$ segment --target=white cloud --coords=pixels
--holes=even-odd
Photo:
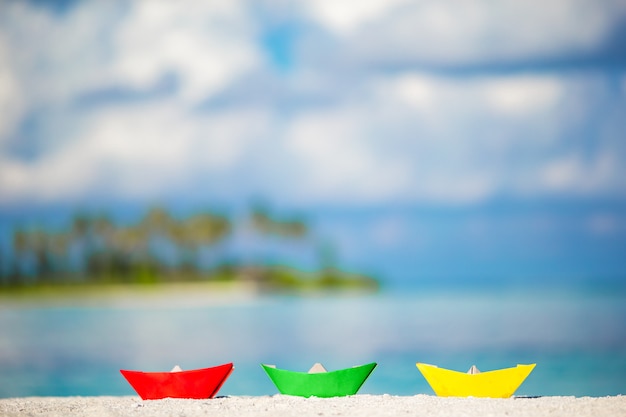
[[[225,113],[193,118],[181,111],[177,101],[156,104],[151,106],[131,105],[93,114],[81,135],[55,151],[33,162],[23,162],[7,159],[0,164],[0,189],[4,190],[2,199],[6,201],[19,200],[23,198],[46,201],[56,201],[104,193],[113,197],[132,197],[142,199],[158,198],[170,191],[193,184],[198,185],[204,178],[239,169],[241,161],[248,149],[269,123],[265,114],[253,111],[246,113]],[[242,116],[247,122],[242,124]]]
[[[398,76],[391,80],[382,80],[380,95],[394,95],[416,109],[424,111],[433,106],[437,99],[438,82],[432,77],[428,77],[418,74],[413,73]]]
[[[8,42],[6,57],[14,80],[20,87],[21,97],[31,106],[65,103],[86,88],[93,87],[98,80],[105,62],[105,47],[106,40],[101,37],[102,33],[111,29],[108,25],[111,12],[106,2],[80,3],[73,12],[62,18],[57,17],[45,8],[38,8],[31,4],[20,2],[4,2],[0,13],[2,17],[0,31]]]
[[[250,19],[249,10],[243,9],[241,2],[186,2],[153,1],[131,3],[131,10],[115,34],[116,54],[112,74],[118,81],[142,88],[149,87],[167,72],[175,72],[180,78],[182,85],[181,96],[191,102],[201,101],[227,86],[240,75],[259,68],[262,58],[257,48],[253,23]]]
[[[369,130],[389,133],[384,141],[393,146],[388,135],[400,126],[401,134],[408,136],[402,140],[401,151],[411,156],[412,192],[407,194],[417,201],[422,200],[457,202],[477,201],[499,193],[533,195],[552,193],[584,195],[624,191],[623,170],[618,162],[624,151],[619,133],[612,128],[619,118],[615,112],[605,112],[602,118],[588,119],[599,104],[618,100],[612,108],[620,108],[620,98],[606,90],[600,78],[579,76],[531,75],[527,74],[463,78],[447,78],[415,73],[407,73],[398,77],[378,78],[374,84],[377,107],[368,114]],[[585,151],[582,144],[592,140],[577,134],[591,122],[610,128],[596,128],[594,152]],[[379,106],[389,115],[385,120],[378,115]]]
[[[0,152],[10,146],[9,137],[19,138],[18,124],[34,110],[54,111],[59,120],[45,126],[41,139],[26,138],[34,147],[45,141],[47,150],[32,150],[40,156],[29,162],[0,154],[0,198],[4,201],[26,199],[46,201],[90,195],[98,191],[120,195],[153,195],[167,187],[174,187],[198,170],[203,172],[218,168],[231,168],[241,153],[251,129],[261,129],[263,123],[256,114],[244,111],[228,115],[212,115],[203,119],[187,112],[190,106],[227,87],[236,77],[263,66],[248,9],[241,8],[242,2],[206,3],[137,2],[129,4],[129,11],[111,2],[81,2],[61,16],[31,4],[16,2],[2,3],[0,15],[0,109],[4,112],[0,122]],[[150,88],[164,76],[173,72],[180,78],[180,92],[167,102],[152,101],[138,106],[119,103],[88,111],[72,107],[75,100],[85,94],[111,87]]]
[[[196,121],[198,129],[195,133],[194,146],[190,146],[190,150],[193,154],[192,160],[209,172],[218,172],[235,171],[241,168],[244,159],[263,139],[267,140],[274,128],[271,114],[262,109],[251,108],[246,110],[228,111],[199,117]]]
[[[364,115],[345,109],[305,115],[296,120],[290,127],[286,135],[286,148],[296,161],[299,168],[301,177],[300,191],[295,192],[307,201],[317,200],[351,202],[377,201],[394,196],[406,189],[410,183],[410,172],[405,160],[380,154],[369,140],[366,130],[367,124],[362,122]]]
[[[88,164],[83,161],[67,160],[61,156],[53,156],[44,160],[31,163],[2,158],[0,162],[0,202],[7,203],[24,202],[24,201],[40,203],[44,202],[56,202],[85,196],[86,192],[93,183],[93,177],[94,171],[89,169]]]
[[[571,121],[568,109],[561,109],[565,90],[569,99],[597,84],[578,77],[514,76],[460,79],[407,73],[399,77],[391,76],[362,80],[361,88],[337,93],[337,106],[293,108],[293,115],[285,120],[272,105],[233,107],[189,114],[184,99],[175,98],[98,109],[81,114],[83,128],[62,147],[28,163],[6,158],[0,166],[0,185],[6,198],[61,199],[71,196],[90,195],[95,189],[112,196],[156,197],[171,190],[194,186],[209,178],[206,193],[216,193],[216,184],[242,199],[251,191],[261,192],[268,198],[302,204],[318,203],[355,204],[428,201],[456,204],[479,201],[502,192],[536,195],[547,193],[604,193],[624,188],[611,138],[596,155],[586,159],[567,145]],[[518,160],[520,153],[533,159]]]
[[[487,103],[495,111],[514,115],[519,114],[526,115],[530,113],[551,110],[559,101],[562,96],[562,81],[553,76],[536,76],[532,77],[528,76],[516,77],[507,77],[502,79],[490,80],[485,90],[485,94]]]
[[[586,160],[579,154],[568,155],[560,159],[556,159],[548,161],[540,173],[540,184],[547,190],[556,190],[573,192],[577,194],[604,191],[620,186],[620,179],[623,172],[617,168],[617,163],[615,156],[605,151],[597,155],[593,158]]]
[[[109,88],[150,89],[166,75],[175,74],[181,82],[178,96],[193,105],[226,88],[241,75],[258,70],[264,65],[256,37],[256,30],[249,11],[239,1],[186,3],[158,1],[128,3],[128,10],[113,2],[87,1],[78,4],[61,17],[46,9],[22,2],[9,2],[0,4],[0,104],[10,98],[14,104],[1,123],[8,125],[11,118],[20,119],[32,108],[57,108],[71,105],[72,101],[84,94]],[[6,125],[0,133],[10,129]]]
[[[334,31],[340,34],[348,34],[366,23],[377,19],[386,14],[402,3],[406,3],[409,0],[389,0],[385,1],[377,0],[365,0],[357,2],[346,0],[318,0],[306,2],[306,7],[314,20],[329,27]]]
[[[8,48],[5,39],[0,35],[0,127],[0,148],[7,135],[14,130],[23,111],[24,103],[19,86],[14,77],[9,64]]]
[[[568,188],[574,185],[582,173],[583,169],[581,162],[577,156],[569,156],[568,157],[558,160],[550,162],[543,170],[543,183],[547,188],[556,189]]]
[[[46,123],[35,126],[42,138],[28,142],[40,147],[29,162],[16,153],[0,153],[0,197],[3,201],[76,199],[94,194],[147,197],[205,183],[207,196],[219,188],[231,190],[232,198],[247,198],[253,191],[288,202],[352,204],[429,201],[463,204],[503,193],[531,195],[546,193],[623,193],[626,175],[619,161],[623,157],[621,108],[625,107],[624,77],[616,76],[618,91],[609,90],[606,75],[599,73],[552,73],[448,75],[431,71],[373,72],[368,63],[394,58],[428,60],[432,63],[477,62],[585,49],[601,42],[620,10],[612,5],[613,14],[585,0],[574,0],[589,17],[589,24],[579,25],[580,12],[561,0],[539,8],[538,3],[434,2],[368,1],[355,4],[326,1],[308,3],[303,9],[314,21],[327,27],[336,52],[354,65],[337,72],[334,62],[306,62],[306,68],[295,65],[289,74],[273,77],[262,55],[260,35],[269,23],[254,16],[247,2],[206,3],[136,2],[121,10],[105,2],[82,2],[61,18],[27,3],[11,3],[0,11],[0,108],[5,112],[0,122],[0,152],[15,148],[19,123],[34,111],[46,112]],[[165,95],[129,102],[111,100],[82,109],[76,108],[77,98],[112,87],[150,89],[172,72],[181,84]],[[197,104],[217,94],[227,105],[213,104],[200,109]],[[583,137],[581,132],[593,132],[594,138]],[[584,149],[594,139],[593,151]]]
[[[471,112],[474,108],[477,114],[487,112],[494,115],[503,115],[525,117],[531,117],[536,114],[553,110],[563,98],[566,78],[552,75],[495,75],[466,78],[448,78],[420,72],[406,72],[397,76],[378,77],[373,79],[380,100],[390,97],[424,114],[429,113],[433,118],[435,113],[451,113],[455,111]]]
[[[431,0],[415,2],[402,1],[388,2],[381,0],[348,10],[344,2],[312,2],[312,19],[335,34],[350,58],[356,61],[383,63],[416,63],[442,65],[452,65],[527,59],[542,59],[553,55],[590,51],[602,44],[610,34],[610,29],[617,28],[626,12],[626,6],[618,1],[573,0],[557,0],[546,3],[535,0],[521,2],[514,0],[494,2],[483,0]]]

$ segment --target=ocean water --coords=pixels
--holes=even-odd
[[[74,307],[0,306],[0,397],[94,395],[133,395],[134,391],[119,374],[119,369],[166,371],[177,365],[189,370],[234,361],[236,369],[220,391],[220,395],[270,395],[278,393],[261,368],[260,363],[274,364],[282,368],[306,371],[314,362],[322,362],[329,371],[373,361],[379,363],[359,393],[403,395],[434,394],[415,366],[415,362],[424,362],[465,372],[473,363],[483,371],[513,366],[519,363],[537,363],[536,368],[518,390],[516,395],[555,395],[598,396],[626,394],[626,293],[622,291],[538,290],[502,289],[465,291],[436,290],[344,296],[266,296],[216,305],[153,305],[106,307]]]

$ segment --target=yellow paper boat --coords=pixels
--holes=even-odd
[[[510,398],[517,389],[532,371],[536,364],[520,365],[510,368],[481,372],[474,366],[466,373],[450,370],[427,364],[417,363],[417,367],[421,372],[437,396],[447,397],[451,396],[462,397],[471,397]]]

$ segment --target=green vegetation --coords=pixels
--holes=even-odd
[[[118,224],[106,215],[75,214],[65,230],[51,230],[43,228],[21,228],[13,231],[10,256],[3,255],[2,259],[9,262],[0,270],[0,286],[6,289],[21,290],[28,288],[40,288],[112,284],[150,284],[183,282],[248,283],[267,291],[309,291],[347,289],[378,289],[378,281],[363,275],[344,272],[335,267],[333,253],[328,244],[320,255],[319,270],[304,272],[294,268],[264,261],[244,261],[249,254],[224,250],[224,243],[238,231],[257,242],[278,241],[285,246],[311,240],[311,234],[305,220],[298,218],[278,218],[261,208],[254,208],[245,219],[235,222],[225,215],[209,212],[196,213],[183,218],[177,218],[163,208],[156,207],[147,211],[143,217],[133,224]]]

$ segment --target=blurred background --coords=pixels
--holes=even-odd
[[[319,360],[332,369],[356,365],[355,360],[380,362],[362,392],[399,394],[432,393],[415,367],[416,360],[464,371],[474,363],[482,370],[528,362],[539,364],[522,389],[532,395],[613,395],[626,393],[626,5],[622,0],[493,1],[367,0],[180,2],[156,1],[5,1],[0,7],[0,396],[133,394],[117,369],[167,370],[176,364],[189,368],[233,361],[238,368],[223,388],[224,394],[258,395],[275,393],[258,362],[304,370]]]

